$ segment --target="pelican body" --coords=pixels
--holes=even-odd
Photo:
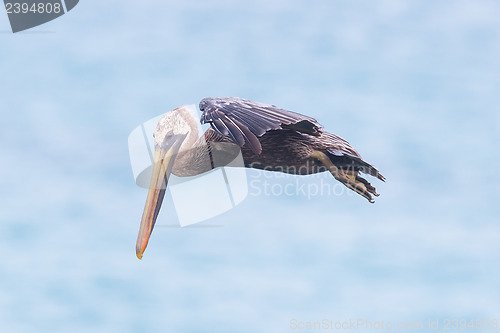
[[[245,167],[299,175],[305,175],[328,171],[340,182],[373,203],[372,195],[378,196],[376,190],[368,181],[361,177],[360,173],[368,174],[385,182],[385,179],[376,168],[363,160],[359,154],[347,141],[336,135],[325,131],[316,119],[270,105],[245,99],[229,97],[204,98],[199,105],[202,114],[200,121],[212,125],[202,136],[198,137],[196,119],[185,105],[166,113],[161,119],[154,133],[155,145],[155,153],[152,177],[136,246],[137,257],[141,259],[146,248],[160,209],[170,173],[181,177],[201,174],[217,167],[226,166],[241,151]]]

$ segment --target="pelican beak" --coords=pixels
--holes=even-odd
[[[161,147],[157,146],[155,150],[153,169],[150,185],[142,218],[136,246],[136,256],[141,259],[146,248],[153,229],[163,200],[168,180],[170,174],[177,154],[184,137],[176,135],[167,137],[164,144]]]

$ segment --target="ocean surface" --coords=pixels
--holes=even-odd
[[[148,1],[81,1],[71,12],[40,27],[12,35],[6,14],[0,14],[0,155],[0,332],[262,332],[333,331],[325,325],[360,320],[359,332],[373,332],[381,322],[410,331],[433,331],[428,322],[437,321],[441,330],[452,319],[486,323],[500,320],[500,207],[498,203],[500,151],[500,2],[492,0],[314,1]],[[168,193],[143,261],[135,257],[135,243],[147,191],[135,185],[129,161],[127,135],[144,121],[184,104],[195,104],[207,96],[237,96],[272,104],[315,117],[330,131],[345,138],[388,179],[386,183],[370,179],[381,195],[374,205],[351,193],[299,192],[289,194],[251,190],[244,202],[226,213],[192,227],[181,228]],[[248,180],[294,187],[336,184],[330,175],[282,178],[252,170],[247,172]],[[208,197],[216,206],[219,198]]]

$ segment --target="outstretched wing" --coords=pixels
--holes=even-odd
[[[206,98],[201,101],[199,106],[202,113],[200,120],[202,124],[209,123],[214,130],[222,135],[229,135],[235,143],[241,147],[246,144],[254,153],[258,155],[262,152],[262,148],[258,138],[265,134],[267,131],[285,129],[293,130],[312,135],[319,135],[323,129],[315,119],[271,105],[261,103],[245,99],[229,97],[217,97],[215,98]]]

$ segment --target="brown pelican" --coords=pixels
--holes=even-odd
[[[153,172],[136,246],[137,257],[141,259],[155,224],[165,191],[169,175],[172,173],[177,176],[193,176],[210,170],[218,166],[223,166],[224,162],[215,163],[212,154],[216,152],[230,160],[235,153],[235,148],[242,153],[245,167],[302,175],[328,171],[340,182],[373,203],[372,195],[378,196],[375,189],[368,181],[361,177],[360,173],[368,174],[384,181],[385,179],[376,168],[364,161],[358,153],[348,142],[336,135],[326,132],[320,124],[313,118],[265,104],[245,99],[225,97],[227,98],[204,98],[198,106],[202,112],[200,123],[208,123],[212,126],[199,139],[195,118],[186,107],[182,106],[167,113],[161,118],[154,133],[155,145]]]

